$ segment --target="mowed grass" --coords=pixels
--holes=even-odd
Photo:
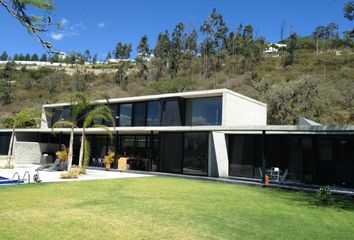
[[[299,239],[354,239],[354,205],[352,201],[344,205],[318,206],[313,194],[239,185],[169,177],[147,177],[143,178],[102,180],[77,182],[49,183],[0,187],[0,239],[136,239]]]

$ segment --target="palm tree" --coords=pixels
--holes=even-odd
[[[106,122],[111,122],[113,126],[114,127],[115,127],[115,123],[113,118],[111,109],[106,105],[102,104],[99,104],[94,107],[85,117],[85,119],[83,125],[83,129],[82,133],[80,150],[79,161],[79,166],[81,167],[82,165],[86,166],[88,162],[90,150],[90,144],[86,138],[85,133],[85,129],[91,126],[91,127],[96,128],[101,128],[106,130],[112,139],[112,135],[110,131],[106,125],[102,124],[95,124],[95,120],[99,119],[103,119]]]
[[[42,121],[41,116],[41,109],[35,108],[26,108],[17,113],[13,118],[12,131],[12,135],[11,135],[9,147],[8,152],[8,157],[7,161],[10,165],[12,156],[13,150],[14,141],[16,133],[15,130],[17,128],[23,128],[37,126]]]
[[[85,129],[91,126],[95,119],[103,119],[106,121],[113,121],[112,113],[110,108],[105,105],[101,104],[97,105],[90,111],[88,111],[91,105],[86,96],[81,93],[76,93],[71,96],[70,110],[71,120],[62,120],[58,121],[53,124],[52,129],[56,127],[61,127],[66,126],[71,128],[70,135],[69,147],[68,160],[68,171],[70,171],[72,166],[73,155],[74,133],[74,129],[79,127],[78,125],[80,121],[84,120],[81,142],[79,161],[79,166],[81,166],[84,158],[84,148],[86,147],[87,151],[86,158],[88,158],[89,151],[88,150],[89,144],[85,137]],[[96,124],[92,126],[94,127],[109,128],[102,124]]]

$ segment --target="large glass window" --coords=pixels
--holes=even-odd
[[[118,126],[119,126],[119,118],[118,114],[119,110],[119,104],[110,104],[109,107],[111,109],[112,113],[113,120],[115,121],[115,125]],[[113,125],[113,123],[109,122],[105,122],[106,125],[110,127],[114,126]]]
[[[196,126],[201,125],[221,125],[222,107],[222,97],[216,97],[214,98],[210,98],[190,99],[186,100],[186,125]]]
[[[146,124],[146,102],[143,102],[139,103],[134,103],[134,117],[133,122],[134,126],[145,126]]]
[[[51,124],[50,126],[55,123],[59,121],[71,121],[70,108],[69,106],[64,106],[66,107],[58,108],[54,108],[53,110],[53,114]]]
[[[181,133],[163,133],[159,136],[161,136],[161,147],[160,162],[159,169],[161,172],[182,173],[183,155],[183,134]]]
[[[9,133],[0,133],[0,155],[7,155],[8,153],[9,146],[11,137],[11,134]]]
[[[183,118],[181,112],[181,106],[182,104],[181,99],[177,98],[173,98],[175,99],[166,99],[162,100],[162,126],[182,126],[183,124],[182,120]]]
[[[159,170],[163,172],[180,173],[196,175],[208,175],[208,133],[163,133],[160,135],[161,143],[160,168]]]
[[[251,177],[256,177],[256,178],[260,177],[259,169],[261,166],[261,151],[260,136],[252,135],[230,135],[229,140],[229,172],[230,176]]]
[[[120,107],[119,124],[119,126],[131,126],[132,124],[132,104],[121,104]]]
[[[184,138],[184,151],[183,172],[184,174],[201,175],[208,175],[208,133],[185,133]]]
[[[158,101],[150,101],[152,102],[148,102],[147,113],[146,125],[149,126],[159,126],[160,124],[160,111],[161,113],[160,102]]]

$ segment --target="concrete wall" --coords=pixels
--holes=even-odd
[[[5,167],[5,166],[7,163],[7,156],[5,155],[0,155],[0,167]]]
[[[43,152],[53,152],[57,151],[58,147],[58,144],[52,144],[33,142],[26,142],[16,141],[14,146],[13,161],[17,164],[28,164],[37,163],[37,164],[42,163],[44,162],[41,162]]]
[[[228,158],[227,145],[226,141],[225,134],[220,132],[212,132],[209,136],[209,159],[208,163],[209,167],[208,172],[208,176],[215,177],[228,177],[229,173],[229,163]]]
[[[266,125],[267,121],[267,108],[266,104],[257,101],[241,95],[235,93],[229,92],[225,92],[223,95],[223,107],[222,126],[247,126],[254,125],[259,126]]]
[[[42,118],[41,125],[41,129],[48,129],[51,124],[51,117],[46,115],[45,112],[46,110],[50,114],[52,109],[46,109],[43,107],[42,106],[42,111],[41,120]]]

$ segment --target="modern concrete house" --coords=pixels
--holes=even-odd
[[[102,160],[109,149],[117,153],[112,167],[117,167],[119,158],[123,156],[128,158],[130,170],[161,172],[216,177],[225,177],[255,179],[261,178],[262,169],[276,169],[286,174],[288,183],[324,185],[325,184],[349,187],[354,187],[354,126],[330,126],[320,125],[305,119],[300,120],[301,125],[293,126],[281,126],[267,125],[267,105],[263,103],[226,89],[213,90],[100,100],[91,104],[105,103],[111,108],[116,127],[109,123],[105,123],[115,135],[111,140],[104,129],[96,128],[86,129],[86,134],[91,144],[91,156],[89,165],[93,167],[103,167]],[[13,160],[17,163],[42,163],[46,161],[52,161],[61,144],[68,145],[70,128],[52,128],[52,124],[60,120],[70,120],[70,103],[43,105],[43,112],[52,112],[50,117],[43,114],[43,121],[39,129],[17,129]],[[0,132],[0,155],[7,153],[11,132],[3,128]],[[80,140],[82,129],[76,128],[74,140],[74,164],[78,162]],[[97,123],[104,123],[98,118]]]

